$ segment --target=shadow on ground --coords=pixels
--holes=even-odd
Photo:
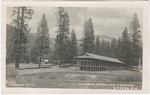
[[[29,67],[31,68],[27,67],[25,68],[19,68],[19,70],[32,69],[37,69],[48,68],[52,68],[50,67],[39,67],[41,68],[37,67]]]

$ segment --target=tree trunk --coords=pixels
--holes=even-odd
[[[19,69],[19,62],[16,62],[15,64],[15,68],[18,69]]]
[[[39,68],[41,67],[41,58],[40,56]]]
[[[17,64],[17,69],[19,69],[19,61]]]
[[[15,62],[15,69],[17,69],[17,62]]]
[[[61,60],[59,58],[59,67],[61,67]]]

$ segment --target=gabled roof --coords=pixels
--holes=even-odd
[[[124,63],[115,58],[108,57],[94,54],[86,53],[85,55],[81,56],[74,57],[77,59],[83,59],[81,58],[86,59],[94,59],[107,61],[112,62],[124,64]]]

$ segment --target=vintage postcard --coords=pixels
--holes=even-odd
[[[148,1],[130,2],[110,2],[89,1],[87,2],[81,1],[68,2],[70,1],[54,2],[2,2],[2,33],[1,31],[2,39],[2,52],[1,50],[2,60],[1,64],[2,70],[2,93],[33,93],[42,94],[47,93],[63,94],[61,93],[79,94],[88,93],[86,94],[111,93],[148,93],[149,85],[149,63],[148,58],[149,54],[148,47],[149,43],[148,38],[149,33],[148,28]]]

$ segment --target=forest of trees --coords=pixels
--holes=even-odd
[[[13,14],[14,18],[12,21],[12,25],[8,27],[11,27],[13,32],[14,31],[12,35],[8,35],[6,36],[10,36],[7,42],[7,58],[6,62],[9,63],[15,63],[15,68],[19,69],[19,63],[28,63],[30,62],[39,64],[39,68],[41,65],[41,59],[44,55],[48,57],[50,61],[56,61],[58,62],[60,67],[67,63],[72,64],[73,58],[78,55],[79,50],[77,46],[81,46],[82,48],[80,52],[82,52],[80,55],[82,55],[86,53],[93,53],[99,55],[116,58],[125,63],[127,67],[133,65],[138,65],[139,63],[139,59],[142,58],[142,43],[141,34],[140,23],[136,12],[133,16],[132,20],[131,20],[129,29],[125,26],[124,30],[120,31],[123,34],[118,39],[114,38],[113,38],[111,42],[107,41],[103,38],[101,41],[99,37],[95,37],[94,32],[94,30],[92,18],[86,18],[84,22],[83,29],[83,35],[81,44],[79,45],[78,42],[76,34],[76,30],[72,29],[70,29],[70,22],[69,15],[66,10],[62,7],[59,7],[56,13],[57,27],[57,31],[54,31],[58,34],[57,35],[55,39],[55,45],[53,50],[51,49],[50,44],[50,36],[49,29],[47,21],[46,16],[44,13],[37,27],[35,45],[30,52],[30,54],[27,54],[28,46],[27,48],[28,42],[28,34],[30,31],[30,29],[28,25],[28,21],[31,19],[34,12],[35,11],[30,8],[26,7],[15,7],[13,11]],[[12,30],[7,28],[7,32],[11,31]],[[9,46],[13,46],[14,47],[9,47]]]

